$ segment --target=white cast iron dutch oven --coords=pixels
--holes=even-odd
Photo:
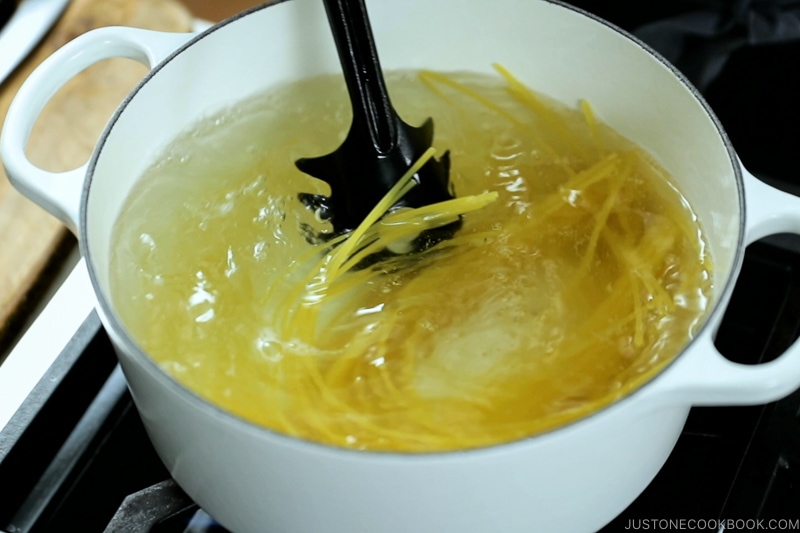
[[[640,390],[587,418],[543,435],[486,449],[421,455],[354,452],[299,441],[250,425],[204,402],[167,376],[137,347],[120,323],[109,299],[108,266],[112,225],[135,180],[172,138],[199,118],[276,83],[340,69],[321,1],[289,0],[252,10],[197,35],[167,34],[120,28],[98,29],[75,39],[42,64],[17,94],[2,133],[2,157],[15,187],[65,222],[78,235],[98,300],[98,311],[116,347],[136,403],[158,453],[183,489],[227,528],[239,532],[476,532],[593,531],[615,517],[646,487],[671,452],[691,405],[750,404],[776,400],[800,386],[800,346],[794,345],[773,363],[746,367],[726,361],[711,342],[739,270],[745,245],[771,233],[800,231],[800,200],[763,185],[744,170],[720,126],[700,97],[673,68],[641,44],[602,21],[559,4],[536,0],[375,0],[368,6],[384,68],[491,71],[493,61],[501,63],[528,85],[571,105],[585,97],[607,123],[651,152],[672,173],[700,216],[716,266],[713,311],[699,333],[674,363]],[[134,58],[153,69],[114,115],[87,166],[57,175],[32,166],[23,150],[37,115],[56,90],[89,64],[115,56]]]

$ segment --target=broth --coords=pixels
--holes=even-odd
[[[332,231],[297,200],[298,192],[326,194],[326,185],[296,170],[295,159],[332,152],[343,139],[351,117],[341,77],[323,76],[266,92],[199,122],[172,143],[137,183],[116,224],[111,269],[112,298],[122,321],[139,345],[171,376],[208,401],[254,423],[303,439],[356,449],[426,452],[481,447],[531,436],[588,415],[643,384],[679,354],[703,319],[712,289],[712,266],[697,219],[670,177],[647,153],[599,122],[586,103],[573,110],[532,92],[500,68],[501,76],[420,71],[387,73],[387,82],[397,111],[412,125],[434,117],[436,150],[451,152],[451,178],[458,198],[477,197],[479,208],[464,215],[462,227],[454,238],[428,250],[362,269],[331,270],[333,254],[354,243],[325,243],[311,237]]]

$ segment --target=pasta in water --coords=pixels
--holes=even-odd
[[[122,321],[140,346],[171,376],[202,397],[241,418],[285,434],[330,445],[365,450],[428,452],[483,447],[535,435],[584,417],[641,386],[678,354],[702,322],[712,287],[712,265],[699,223],[670,176],[644,151],[600,122],[586,102],[571,110],[528,89],[500,66],[499,75],[407,71],[387,73],[387,83],[400,116],[413,125],[432,115],[436,124],[435,151],[450,150],[456,200],[414,210],[386,211],[414,183],[403,179],[355,232],[338,236],[297,200],[298,193],[328,194],[327,185],[296,170],[294,160],[333,151],[343,139],[352,116],[341,77],[323,76],[257,95],[198,123],[173,142],[143,176],[128,199],[114,229],[111,294]],[[396,255],[365,268],[362,259],[411,239],[422,230],[460,218],[464,223],[454,237],[421,253]]]

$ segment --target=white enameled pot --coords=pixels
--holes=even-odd
[[[98,300],[98,312],[115,345],[135,401],[158,453],[183,489],[227,528],[239,532],[474,532],[595,531],[621,512],[649,483],[670,453],[692,405],[763,403],[780,398],[800,386],[800,345],[793,346],[773,363],[746,367],[728,362],[715,349],[712,340],[739,271],[745,245],[771,233],[800,232],[800,201],[761,183],[744,170],[716,119],[696,91],[668,64],[637,41],[607,23],[561,4],[535,0],[429,0],[373,1],[368,5],[384,68],[491,71],[494,61],[504,65],[527,85],[569,104],[587,98],[604,121],[645,148],[674,176],[698,214],[716,265],[713,310],[700,332],[674,363],[638,391],[585,419],[540,436],[481,450],[415,455],[348,451],[301,441],[255,427],[204,402],[167,376],[140,350],[121,325],[109,297],[108,267],[112,225],[132,185],[168,142],[194,121],[273,84],[340,69],[321,1],[289,0],[251,10],[199,34],[168,34],[123,28],[98,29],[73,40],[41,65],[18,92],[2,132],[2,158],[13,185],[77,232]],[[35,120],[51,96],[75,74],[97,61],[118,56],[136,59],[153,69],[112,118],[88,164],[58,175],[34,167],[23,150]]]

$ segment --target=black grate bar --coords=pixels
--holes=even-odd
[[[31,531],[65,485],[91,443],[103,427],[105,422],[128,390],[121,368],[117,366],[109,377],[96,397],[56,455],[27,498],[18,510],[8,527],[9,533],[27,533]]]

